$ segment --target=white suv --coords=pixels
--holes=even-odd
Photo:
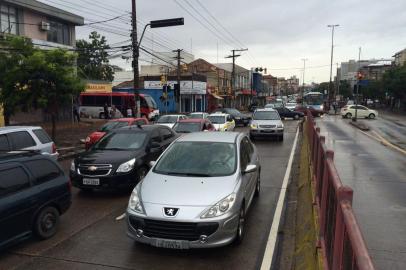
[[[0,127],[0,152],[3,151],[10,152],[8,151],[29,150],[33,150],[38,151],[42,154],[50,155],[53,159],[57,160],[58,156],[58,152],[56,151],[56,147],[54,143],[45,131],[41,127],[25,126],[11,126],[7,127]]]

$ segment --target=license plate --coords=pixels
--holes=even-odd
[[[158,247],[172,249],[189,249],[189,243],[186,241],[173,240],[157,239],[155,243],[155,246]]]
[[[97,178],[83,178],[83,184],[86,185],[100,185],[100,180]]]
[[[273,130],[264,130],[261,132],[268,133],[272,133],[275,131]]]

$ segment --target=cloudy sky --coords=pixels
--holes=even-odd
[[[266,67],[271,75],[288,77],[294,75],[302,78],[303,68],[303,58],[307,58],[305,78],[306,83],[328,81],[330,67],[331,31],[327,24],[340,24],[335,33],[334,71],[336,63],[358,58],[358,47],[362,47],[362,59],[388,59],[396,52],[406,48],[406,0],[251,0],[137,0],[137,14],[140,26],[151,20],[179,17],[185,17],[185,26],[157,29],[148,29],[143,45],[149,50],[164,51],[180,48],[193,53],[196,58],[203,58],[211,62],[227,62],[231,59],[225,59],[232,49],[249,48],[237,60],[237,64],[246,67]],[[123,15],[118,19],[102,24],[97,24],[77,28],[77,38],[86,38],[91,31],[96,30],[106,36],[110,44],[129,44],[130,15],[125,13],[131,10],[131,0],[42,0],[40,1],[72,12],[84,17],[86,22],[100,21]],[[131,65],[119,57],[112,61],[128,69]],[[154,58],[144,53],[140,57],[145,65]]]

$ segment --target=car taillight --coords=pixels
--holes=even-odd
[[[53,154],[57,152],[57,149],[55,143],[52,143],[52,152]]]

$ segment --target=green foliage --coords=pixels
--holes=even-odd
[[[109,63],[108,57],[109,55],[107,50],[110,48],[105,37],[101,35],[94,31],[89,36],[90,42],[83,40],[79,40],[75,43],[78,50],[79,57],[78,58],[78,65],[79,73],[83,78],[95,80],[113,81],[114,77],[114,71],[112,67]]]
[[[345,80],[341,80],[340,82],[339,93],[341,95],[345,98],[348,98],[352,96],[352,91],[351,86],[349,82]]]
[[[362,86],[360,92],[364,98],[369,98],[374,100],[377,99],[382,99],[385,97],[385,93],[382,82],[380,81],[369,81],[368,85],[366,86]]]
[[[388,94],[396,99],[405,100],[406,98],[406,65],[404,65],[400,67],[395,67],[390,70],[387,71],[383,76],[382,82],[384,87],[384,90],[388,92]]]

